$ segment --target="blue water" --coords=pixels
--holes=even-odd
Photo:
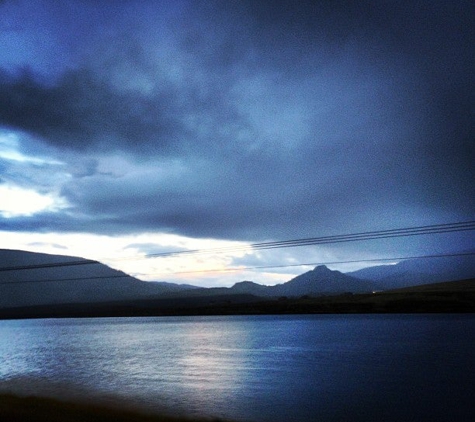
[[[327,315],[323,316],[259,316],[70,319],[0,321],[0,390],[21,393],[126,403],[152,411],[164,411],[195,416],[223,417],[236,421],[263,422],[320,421],[473,421],[475,413],[475,315]]]

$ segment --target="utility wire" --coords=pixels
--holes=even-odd
[[[113,279],[124,278],[133,278],[135,277],[125,274],[120,275],[100,276],[85,277],[67,278],[51,279],[29,280],[22,280],[4,281],[0,282],[0,285],[11,284],[37,283],[54,282],[76,281],[85,280]]]
[[[280,265],[258,266],[239,267],[220,269],[199,270],[191,271],[185,271],[162,273],[170,275],[181,274],[205,273],[216,272],[227,272],[248,270],[261,269],[283,268],[305,266],[331,265],[338,264],[358,263],[367,262],[376,262],[399,261],[413,259],[421,259],[449,257],[474,256],[475,252],[470,252],[468,253],[438,254],[400,257],[363,259],[355,260],[337,261],[306,263]],[[132,276],[125,274],[119,275],[101,276],[69,278],[48,279],[34,280],[20,280],[0,282],[0,285],[9,284],[38,283],[51,282],[77,281],[84,280],[114,279],[121,278],[133,278]],[[142,274],[142,276],[147,276],[153,274]]]
[[[9,271],[26,270],[33,269],[50,268],[57,267],[76,266],[96,264],[100,263],[96,261],[90,260],[83,259],[85,260],[68,261],[64,262],[51,263],[39,264],[24,265],[20,266],[0,267],[0,271],[4,272],[5,271]]]
[[[222,272],[229,272],[245,270],[263,269],[282,268],[305,266],[331,265],[352,263],[375,262],[398,261],[413,259],[438,258],[443,257],[450,257],[471,256],[475,255],[475,251],[470,253],[448,254],[443,254],[419,256],[400,257],[388,258],[366,259],[354,260],[308,263],[278,265],[260,266],[238,267],[219,269],[200,270],[190,271],[184,271],[169,273],[165,274],[186,274],[199,273]]]
[[[475,230],[475,221],[466,221],[468,222],[449,223],[433,225],[366,232],[342,235],[327,236],[268,242],[254,243],[247,246],[213,248],[166,252],[154,254],[148,254],[139,259],[174,256],[188,254],[203,254],[233,253],[252,250],[261,250],[292,247],[318,245],[323,244],[370,240],[433,234],[457,232]],[[73,261],[31,265],[0,267],[0,272],[18,270],[24,270],[55,267],[61,267],[98,264],[99,262],[92,260],[78,260]],[[121,258],[122,262],[128,258]]]
[[[470,222],[451,223],[416,227],[399,229],[384,230],[343,235],[338,235],[288,240],[268,242],[255,243],[238,247],[231,246],[227,247],[178,251],[149,254],[145,255],[146,258],[159,257],[165,257],[184,254],[213,253],[239,252],[251,249],[256,250],[313,245],[364,240],[369,240],[394,237],[399,237],[429,234],[434,234],[461,231],[475,230],[475,221],[469,221]]]

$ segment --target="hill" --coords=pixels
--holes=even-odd
[[[237,283],[230,288],[221,288],[207,289],[209,293],[232,294],[248,294],[261,297],[296,297],[308,295],[311,296],[332,295],[346,293],[359,293],[370,292],[381,289],[378,283],[349,276],[338,271],[330,270],[326,266],[322,265],[316,267],[312,270],[297,276],[284,283],[271,286],[261,285],[251,281],[245,281]],[[190,294],[199,294],[200,292],[196,291]],[[206,292],[201,292],[202,294],[206,294]]]
[[[274,291],[280,296],[324,295],[330,295],[346,293],[357,293],[370,292],[379,289],[379,285],[371,281],[359,279],[342,273],[338,271],[330,270],[324,264],[316,267],[312,270],[295,277],[286,283],[274,287]]]
[[[462,280],[471,278],[475,276],[475,256],[473,251],[467,251],[465,255],[457,256],[436,256],[429,258],[420,258],[404,260],[394,265],[382,265],[371,267],[348,273],[346,275],[366,280],[374,281],[380,285],[381,290],[388,290],[438,282]]]
[[[145,299],[186,290],[193,287],[163,282],[144,282],[98,262],[76,257],[36,253],[14,250],[0,250],[0,303],[0,307],[4,308],[25,306],[54,305],[68,303],[93,303],[135,299]],[[21,267],[21,270],[7,270],[8,267]],[[63,264],[75,264],[65,266]],[[32,266],[37,268],[27,268]]]
[[[167,315],[204,314],[350,312],[406,312],[421,311],[436,312],[469,311],[474,309],[475,283],[471,280],[431,284],[423,283],[409,288],[404,286],[408,279],[418,273],[404,270],[420,268],[419,263],[405,262],[396,265],[373,267],[356,272],[374,279],[366,280],[319,266],[284,283],[273,286],[265,286],[249,281],[240,282],[229,288],[198,288],[193,286],[162,282],[144,282],[100,263],[75,257],[34,253],[22,251],[0,250],[0,318],[83,316]],[[410,277],[397,279],[398,274]],[[376,295],[373,291],[384,291]]]
[[[413,286],[404,288],[396,289],[387,291],[387,293],[417,293],[421,292],[423,293],[434,292],[445,293],[468,292],[475,292],[475,279],[469,279],[465,280],[462,280],[443,282],[426,284],[417,286]]]
[[[284,296],[288,297],[329,295],[350,292],[355,293],[372,291],[377,287],[374,282],[364,281],[321,266],[296,277],[285,283],[274,286],[265,286],[249,281],[237,283],[232,288],[198,288],[193,286],[162,282],[144,282],[98,262],[70,256],[54,255],[14,250],[0,250],[0,308],[18,308],[83,304],[106,304],[161,299],[161,307],[167,301],[172,304],[184,303],[190,307],[190,301],[194,300],[198,303],[204,303],[201,298],[218,298],[225,303],[236,301],[238,296],[250,302],[256,297],[275,298]]]

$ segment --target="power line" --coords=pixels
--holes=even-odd
[[[0,267],[0,271],[4,272],[5,271],[27,270],[32,269],[51,268],[55,267],[78,266],[84,265],[99,264],[99,262],[92,260],[88,260],[84,259],[84,260],[69,261],[57,263],[34,264],[28,265],[16,266],[4,267]]]
[[[318,237],[256,243],[238,247],[226,247],[203,249],[190,250],[166,252],[145,255],[146,258],[159,257],[165,257],[186,254],[211,253],[227,253],[245,251],[250,249],[259,250],[278,248],[316,245],[321,244],[380,239],[386,238],[412,236],[418,235],[446,233],[473,230],[475,229],[475,221],[467,221],[469,222],[450,223],[398,229],[383,230],[343,235],[337,235]]]
[[[176,251],[165,252],[153,254],[148,254],[139,259],[163,257],[167,257],[186,254],[233,253],[251,250],[261,250],[315,245],[381,239],[422,235],[448,233],[473,230],[475,229],[475,221],[464,222],[450,223],[396,229],[382,230],[341,235],[337,235],[276,241],[272,242],[268,242],[254,243],[247,246],[214,248]],[[98,264],[98,261],[88,260],[71,261],[55,263],[31,265],[0,267],[0,272],[18,270],[26,270],[44,268]],[[120,260],[124,261],[132,258],[123,258]]]
[[[371,262],[402,261],[402,260],[417,259],[436,258],[445,257],[450,257],[471,256],[475,255],[475,251],[470,253],[448,254],[442,254],[418,256],[400,257],[387,258],[367,259],[354,260],[308,263],[291,264],[279,265],[259,266],[239,267],[220,269],[199,270],[193,271],[184,271],[169,273],[166,274],[186,274],[199,273],[222,272],[228,272],[245,270],[262,269],[282,268],[306,266],[330,265],[356,263]]]
[[[215,272],[227,272],[260,269],[285,268],[304,266],[333,265],[338,264],[358,263],[369,262],[376,262],[399,261],[413,259],[421,259],[449,257],[474,256],[475,252],[470,252],[468,253],[438,254],[400,257],[384,258],[374,258],[354,260],[336,261],[305,263],[278,265],[260,266],[238,267],[222,269],[197,270],[193,271],[185,271],[162,273],[171,275],[180,274],[206,273]],[[133,278],[132,276],[125,274],[119,275],[84,277],[51,279],[31,280],[18,280],[14,281],[0,282],[0,285],[9,284],[38,283],[51,282],[77,281],[84,280],[114,279],[123,278]],[[141,274],[144,275],[152,275],[150,274]]]
[[[367,232],[345,235],[341,235],[302,239],[274,242],[256,244],[252,245],[254,249],[263,249],[287,247],[313,245],[329,243],[349,242],[351,241],[370,240],[394,237],[412,236],[426,234],[434,234],[470,230],[475,230],[475,222],[468,222],[466,223],[454,223],[450,224],[426,226],[400,229],[386,230],[371,232]]]
[[[125,274],[121,275],[99,276],[86,277],[66,278],[52,279],[28,280],[24,280],[4,281],[0,282],[0,285],[11,284],[35,283],[56,282],[72,281],[91,280],[108,279],[129,278],[133,278],[132,276]]]

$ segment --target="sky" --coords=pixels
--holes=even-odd
[[[229,285],[247,278],[266,285],[282,282],[310,268],[302,263],[336,262],[458,252],[474,246],[473,231],[257,251],[249,247],[251,243],[336,235],[475,220],[474,187],[474,4],[470,1],[346,0],[298,1],[220,1],[4,0],[0,2],[0,247],[94,258],[146,280],[162,280],[208,286]],[[227,252],[177,255],[152,259],[146,255],[166,252],[227,247]],[[330,266],[348,272],[369,264],[363,262]],[[289,267],[248,270],[239,268],[285,265]],[[225,273],[214,269],[236,269]]]

